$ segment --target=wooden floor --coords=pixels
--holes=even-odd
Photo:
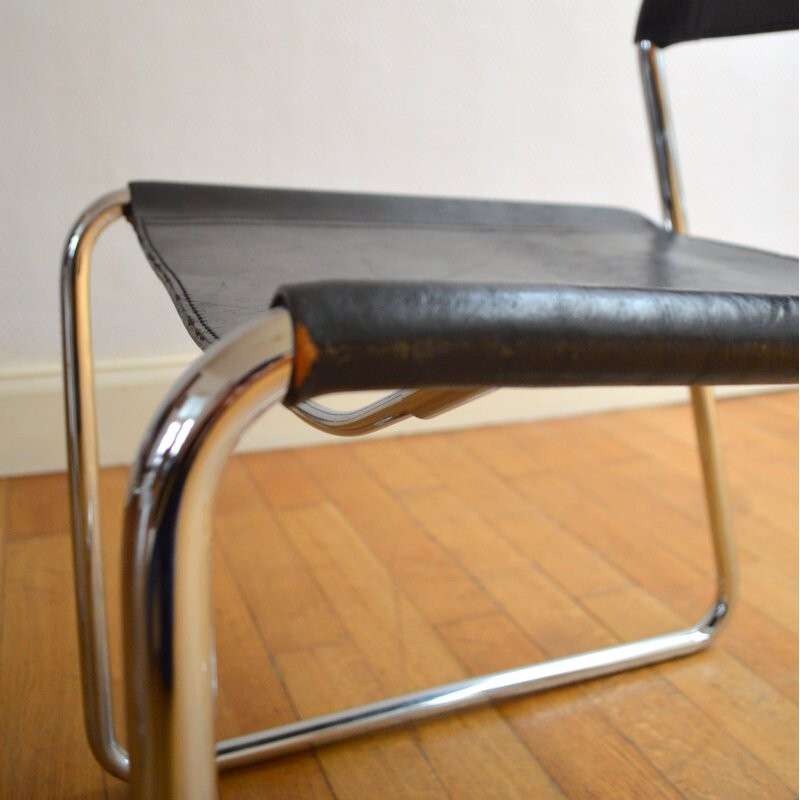
[[[237,457],[230,464],[219,499],[214,567],[220,681],[219,734],[229,736],[428,685],[662,631],[698,618],[712,598],[710,556],[689,411],[678,407],[437,435],[369,441]],[[712,649],[694,657],[344,743],[223,775],[222,794],[228,798],[783,798],[797,792],[798,567],[797,538],[797,395],[792,393],[723,402],[720,411],[740,554],[741,600],[729,626]],[[0,796],[10,798],[122,798],[125,785],[102,774],[88,751],[82,731],[64,475],[0,481],[2,592],[0,670]],[[118,549],[126,471],[112,468],[102,475],[115,675],[119,676]]]

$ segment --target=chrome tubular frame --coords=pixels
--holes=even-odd
[[[128,752],[116,739],[111,691],[100,522],[98,447],[90,305],[91,259],[97,239],[110,224],[124,215],[130,199],[129,191],[124,189],[102,196],[81,215],[67,238],[61,271],[62,350],[72,537],[84,718],[89,745],[100,766],[123,781],[131,778],[131,762]],[[403,391],[354,412],[334,412],[310,402],[297,412],[302,418],[328,432],[346,435],[369,432],[409,416],[429,418],[488,390],[480,389]],[[247,373],[235,386],[229,383],[226,391],[237,394],[243,383],[252,379],[254,364],[242,364],[241,353],[259,337],[262,356],[273,329],[282,313],[273,312],[256,334],[246,332],[226,340],[231,343],[211,349],[166,401],[183,420],[167,419],[167,430],[189,432],[188,412],[197,413],[200,406],[211,401],[228,402],[222,387],[220,397],[197,399],[199,369],[206,372],[205,386],[209,385],[208,369],[216,370],[216,379],[246,365]],[[252,762],[268,754],[284,752],[331,738],[330,734],[301,732],[299,728],[320,728],[318,721],[261,732],[218,743],[216,761],[222,768]],[[144,639],[128,645],[127,672],[129,719],[140,713],[142,696],[131,689],[136,681],[153,681],[138,675],[136,664],[148,663],[147,653],[139,650]],[[148,785],[158,771],[145,756],[142,768],[134,767],[134,783]],[[125,571],[129,578],[136,560],[132,554],[141,552],[130,544],[137,531],[129,530]],[[285,377],[272,364],[268,377],[258,383],[262,390]],[[132,750],[153,754],[151,747],[131,734]],[[180,455],[185,461],[186,442],[171,445],[167,454]],[[134,482],[131,503],[142,500],[144,488]],[[157,484],[162,492],[175,491],[175,480],[164,480]],[[175,469],[174,459],[161,459],[159,470]],[[152,462],[148,467],[148,490],[156,485]],[[213,497],[213,473],[205,471],[209,497]],[[155,423],[150,436],[168,437]],[[209,620],[196,620],[200,629],[211,630]],[[288,339],[285,330],[279,337],[285,350]],[[148,465],[145,447],[139,466]],[[132,610],[125,619],[139,619]],[[137,629],[134,624],[125,626],[128,633]],[[201,506],[210,520],[208,503]],[[162,720],[165,712],[162,708],[155,717]],[[238,422],[244,427],[250,418]],[[186,438],[179,432],[174,438]]]
[[[285,310],[278,309],[211,348],[178,382],[156,417],[133,468],[125,520],[124,580],[125,658],[133,798],[215,798],[216,780],[213,711],[215,677],[210,592],[210,552],[213,503],[218,477],[239,435],[258,414],[284,397],[290,381],[293,355],[291,319]],[[452,683],[228,740],[216,746],[216,762],[222,766],[239,765],[438,714],[592,678],[696,652],[708,643],[722,617],[715,605],[696,627]]]
[[[84,715],[87,738],[95,758],[108,772],[121,779],[127,779],[130,769],[128,753],[116,739],[114,730],[106,619],[99,506],[98,469],[98,448],[90,303],[91,259],[97,239],[109,225],[124,215],[131,196],[126,188],[102,196],[80,216],[68,236],[62,260],[60,297],[61,301],[62,348],[68,470],[70,485],[71,527]],[[413,415],[427,418],[468,400],[486,390],[422,390],[398,392],[362,410],[346,413],[334,412],[312,403],[303,404],[295,413],[322,430],[341,435],[354,435],[368,432]]]
[[[134,798],[208,798],[216,795],[216,776],[213,705],[216,680],[210,583],[210,551],[214,500],[219,476],[238,438],[253,419],[286,396],[293,366],[293,334],[290,315],[285,309],[274,309],[267,316],[242,328],[208,350],[180,379],[162,406],[144,440],[131,475],[126,511],[123,563],[123,602],[128,726]],[[220,745],[227,752],[237,749],[237,742]]]
[[[279,308],[213,346],[179,380],[153,421],[132,471],[125,517],[124,570],[124,641],[130,758],[114,737],[110,692],[98,515],[98,472],[88,288],[89,255],[99,232],[123,213],[129,197],[124,190],[100,199],[79,221],[69,239],[62,272],[64,358],[73,536],[86,726],[91,747],[99,762],[114,775],[131,778],[134,798],[215,798],[217,766],[234,766],[468,706],[555,687],[693,653],[707,646],[725,618],[736,588],[729,522],[711,391],[705,387],[691,387],[717,570],[717,595],[709,611],[694,626],[658,636],[456,682],[214,744],[213,707],[216,682],[210,595],[210,552],[213,501],[220,472],[238,437],[256,416],[284,398],[290,380],[293,356],[292,327],[288,312]],[[315,426],[344,436],[370,431],[411,415],[428,417],[464,402],[482,389],[400,391],[357,412],[332,412],[314,403],[302,403],[294,412]],[[668,230],[682,232],[685,226],[658,51],[644,41],[640,55]]]

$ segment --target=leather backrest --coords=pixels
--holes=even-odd
[[[636,43],[646,39],[661,48],[680,42],[701,39],[798,29],[798,0],[643,0],[635,34]]]

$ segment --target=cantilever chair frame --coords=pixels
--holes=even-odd
[[[62,270],[63,353],[74,560],[85,724],[90,746],[99,763],[114,776],[131,781],[136,798],[159,796],[214,797],[216,790],[216,765],[225,768],[491,700],[541,690],[693,653],[707,646],[719,630],[735,597],[736,583],[729,514],[718,441],[713,392],[709,387],[692,386],[691,393],[716,565],[715,595],[710,609],[694,626],[652,637],[478,677],[215,743],[213,719],[215,684],[208,548],[212,537],[212,504],[222,467],[241,434],[258,415],[285,398],[293,368],[293,334],[289,312],[278,308],[211,347],[179,380],[155,416],[133,467],[126,510],[124,556],[125,679],[130,755],[116,739],[113,722],[99,522],[98,459],[89,296],[90,259],[97,238],[108,225],[125,214],[130,194],[124,189],[101,198],[78,220],[67,241]],[[412,415],[426,418],[465,401],[483,390],[427,390],[398,392],[363,409],[343,415],[308,401],[292,409],[310,424],[341,436],[368,432]],[[685,224],[671,122],[665,92],[661,50],[647,41],[639,42],[639,60],[656,160],[666,230],[683,233]]]

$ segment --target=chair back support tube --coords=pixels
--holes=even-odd
[[[715,397],[713,387],[694,385],[689,388],[712,538],[717,580],[717,596],[711,614],[721,623],[726,618],[737,593],[738,581],[726,481],[718,431]],[[639,46],[639,62],[658,178],[665,229],[679,234],[686,233],[686,220],[675,138],[667,95],[662,50],[648,41],[640,41]]]
[[[675,139],[665,83],[662,50],[648,41],[640,41],[639,46],[639,64],[643,87],[648,120],[656,165],[664,225],[667,231],[678,233],[686,233],[686,223],[682,191]]]

